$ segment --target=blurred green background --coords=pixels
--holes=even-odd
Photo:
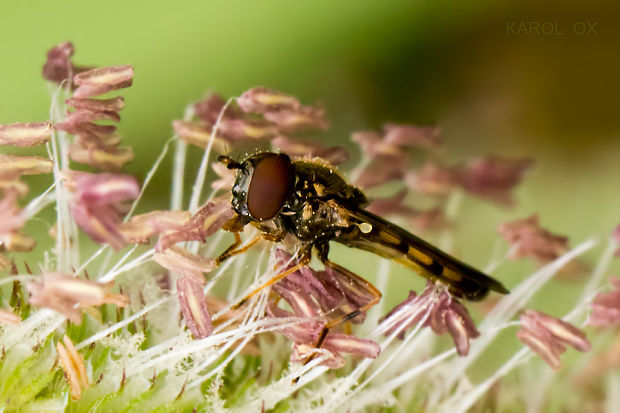
[[[388,121],[439,124],[447,147],[441,158],[451,162],[486,153],[534,157],[537,163],[517,192],[518,206],[509,211],[469,197],[464,201],[456,230],[457,251],[475,265],[486,265],[498,238],[495,228],[501,222],[539,212],[542,224],[557,233],[569,235],[574,245],[592,235],[607,235],[620,221],[620,127],[618,112],[620,60],[620,6],[618,2],[561,2],[483,1],[479,2],[346,0],[342,1],[120,1],[99,2],[69,1],[3,1],[0,7],[0,123],[46,120],[49,112],[49,94],[40,73],[47,49],[66,39],[76,44],[76,64],[93,65],[134,64],[136,73],[134,85],[123,93],[127,101],[120,130],[126,144],[133,145],[137,158],[127,169],[142,178],[171,134],[171,121],[182,116],[185,105],[211,90],[230,97],[256,85],[266,85],[298,96],[305,102],[323,101],[333,128],[320,138],[346,144],[352,130],[375,128]],[[168,159],[146,199],[148,206],[167,207],[169,196]],[[536,266],[528,261],[512,264],[510,286]],[[368,272],[363,261],[352,264],[360,272]]]

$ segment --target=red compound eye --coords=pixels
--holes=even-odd
[[[284,154],[269,153],[264,157],[255,165],[247,195],[247,204],[250,215],[257,220],[267,220],[272,218],[279,212],[287,198],[290,196],[294,182],[294,168],[288,156]]]

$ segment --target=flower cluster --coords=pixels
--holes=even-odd
[[[66,379],[65,400],[73,410],[96,405],[111,411],[128,401],[137,409],[145,395],[165,394],[162,406],[171,410],[187,410],[194,406],[176,404],[185,397],[185,388],[202,390],[189,395],[207,400],[201,410],[212,410],[220,388],[227,385],[240,392],[256,387],[258,372],[245,384],[228,379],[239,367],[225,368],[244,345],[246,353],[262,356],[271,350],[279,359],[283,349],[271,336],[260,342],[253,338],[264,331],[279,332],[293,343],[289,361],[303,363],[292,368],[291,376],[313,368],[312,360],[332,369],[344,366],[346,354],[366,359],[344,380],[318,383],[314,405],[336,410],[356,394],[365,396],[348,403],[352,411],[394,391],[404,382],[450,357],[463,373],[497,331],[518,324],[510,320],[523,304],[523,288],[517,288],[497,305],[499,323],[477,329],[467,308],[440,283],[428,283],[421,293],[413,292],[384,316],[368,339],[353,324],[364,323],[368,309],[379,301],[381,293],[366,280],[326,259],[323,271],[303,264],[287,252],[298,246],[292,236],[272,246],[267,275],[292,271],[257,300],[241,300],[249,306],[230,305],[249,268],[262,268],[265,262],[252,263],[253,255],[219,266],[225,253],[244,251],[261,240],[260,234],[243,243],[244,233],[235,233],[235,243],[226,251],[215,233],[242,231],[227,194],[214,196],[231,188],[236,175],[220,162],[211,165],[218,178],[209,184],[214,190],[203,205],[192,200],[187,210],[180,201],[176,210],[158,210],[132,215],[144,189],[134,177],[118,172],[134,157],[131,148],[122,148],[116,130],[125,101],[119,96],[101,96],[131,86],[134,74],[131,65],[91,68],[72,64],[73,46],[67,41],[49,50],[42,76],[62,87],[59,95],[70,110],[49,122],[0,124],[0,144],[25,148],[46,144],[51,158],[0,154],[0,269],[9,268],[10,278],[0,280],[11,293],[0,312],[3,369],[0,376],[11,388],[20,388],[16,372],[37,371],[35,380],[24,380],[24,385],[1,406],[14,410],[37,410],[48,405],[29,404],[22,399],[58,393],[60,368]],[[514,205],[513,190],[533,163],[528,159],[510,159],[489,155],[449,166],[439,163],[441,140],[438,127],[386,123],[380,131],[356,132],[351,138],[361,149],[362,161],[351,173],[354,183],[366,190],[371,200],[366,208],[377,215],[401,218],[405,228],[451,230],[454,213],[443,214],[450,200],[467,193],[501,206]],[[196,147],[239,152],[260,141],[297,159],[311,159],[330,166],[342,165],[351,157],[343,147],[325,145],[297,133],[328,128],[321,105],[304,105],[296,97],[264,87],[255,87],[230,102],[215,94],[193,105],[186,119],[172,123],[178,138]],[[556,370],[562,366],[560,358],[568,345],[584,353],[592,347],[584,332],[566,321],[529,309],[522,316],[516,337]],[[556,263],[569,253],[568,238],[555,235],[540,226],[536,215],[499,226],[500,235],[511,245],[510,258],[534,257],[540,264]],[[39,263],[39,272],[19,274],[13,253],[30,252],[36,241],[23,233],[25,222],[55,200],[58,213],[56,257]],[[393,337],[403,338],[413,326],[451,337],[455,348],[420,365],[402,356],[396,366],[385,367],[401,354],[391,351]],[[620,280],[612,278],[612,291],[600,293],[579,305],[590,310],[588,324],[602,328],[620,324]],[[22,176],[54,173],[55,182],[44,195],[21,207],[20,202],[29,190]],[[68,263],[61,254],[78,250],[77,228],[103,247],[82,263],[77,252]],[[270,409],[291,394],[277,379],[269,384]],[[228,300],[209,295],[221,290],[219,273],[229,275]],[[407,196],[429,200],[430,209],[422,210],[411,206]],[[13,349],[14,342],[35,343],[24,358]],[[112,290],[115,276],[141,266],[140,271],[119,279],[120,294]],[[72,162],[86,164],[103,173],[82,172],[72,169]],[[186,166],[175,156],[175,178],[182,177]],[[406,347],[412,334],[401,345],[402,354],[428,354]],[[390,373],[394,376],[382,386],[364,387]],[[110,317],[106,304],[127,308]],[[117,399],[101,390],[112,382]],[[118,354],[109,355],[107,344],[116,341]],[[53,354],[54,363],[38,363],[47,354]],[[133,391],[119,391],[128,381]],[[177,155],[188,149],[180,142]],[[84,323],[83,311],[93,316]],[[397,188],[390,196],[384,196],[389,188]],[[209,154],[204,152],[204,173]],[[613,235],[620,240],[620,226]],[[551,276],[544,271],[534,277]],[[47,339],[56,345],[42,345]]]
[[[517,337],[525,344],[538,354],[548,364],[555,369],[560,369],[562,366],[559,356],[566,351],[566,345],[569,345],[579,351],[586,352],[590,350],[591,346],[590,342],[586,338],[585,333],[574,326],[566,322],[537,311],[531,310],[527,310],[521,317],[521,330],[517,332]]]
[[[429,326],[435,334],[441,335],[448,332],[453,339],[457,352],[461,356],[466,356],[469,352],[469,341],[480,335],[466,308],[442,286],[433,284],[429,281],[423,292],[419,296],[411,290],[408,298],[392,310],[381,320],[389,326],[386,331],[385,335],[397,332],[400,338],[404,338],[405,330],[416,325],[424,320],[423,326]]]
[[[316,348],[321,333],[326,323],[330,320],[350,313],[360,308],[372,300],[372,296],[368,292],[366,286],[359,283],[356,279],[327,267],[325,271],[315,271],[307,266],[291,273],[273,287],[278,294],[292,309],[292,313],[277,306],[275,301],[271,302],[268,308],[268,315],[276,318],[297,317],[306,320],[281,329],[282,333],[293,342],[293,351],[291,361],[306,361]],[[376,342],[337,332],[329,331],[321,345],[321,349],[329,351],[329,356],[323,363],[331,368],[338,368],[344,364],[343,353],[369,358],[376,358],[381,350]],[[274,254],[274,260],[279,271],[283,271],[295,265],[291,255],[278,248]],[[350,321],[359,322],[363,321],[363,313]]]
[[[93,99],[93,97],[102,95],[115,90],[126,88],[132,85],[134,73],[131,65],[96,68],[78,73],[72,79],[77,88],[73,93],[73,97],[67,100],[66,104],[74,109],[67,116],[65,120],[54,125],[55,129],[67,132],[76,136],[69,148],[69,153],[72,160],[79,163],[87,164],[102,170],[119,170],[125,164],[133,159],[133,151],[127,147],[119,147],[120,138],[115,132],[117,128],[112,124],[101,124],[100,121],[116,123],[120,121],[119,111],[124,108],[124,99],[120,96],[107,99]],[[56,61],[48,55],[48,61],[45,67],[53,67]],[[69,43],[55,47],[70,46],[71,54],[67,55],[67,60],[72,55],[73,47]],[[73,67],[72,63],[68,61],[61,66]],[[61,76],[69,76],[73,70],[69,70]]]

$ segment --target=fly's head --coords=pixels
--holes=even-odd
[[[221,156],[217,159],[231,169],[237,170],[237,175],[232,190],[232,206],[236,213],[249,221],[264,221],[272,219],[280,212],[285,204],[292,195],[295,182],[295,168],[287,154],[268,152],[263,152],[251,156],[240,163],[227,156]]]

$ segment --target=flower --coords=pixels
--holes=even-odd
[[[37,156],[20,156],[0,154],[0,178],[4,178],[17,179],[23,175],[46,174],[52,172],[53,162],[49,159]]]
[[[359,145],[364,153],[369,157],[374,158],[378,156],[402,156],[404,148],[416,146],[428,149],[437,149],[441,144],[438,128],[430,126],[402,125],[392,123],[388,123],[383,126],[383,134],[373,131],[367,131],[355,132],[351,135],[351,139]]]
[[[123,65],[121,66],[113,66],[96,68],[83,72],[79,73],[74,76],[74,81],[78,86],[74,93],[74,97],[79,98],[86,98],[103,94],[115,90],[126,88],[132,85],[134,73],[132,65]]]
[[[422,194],[438,197],[446,197],[453,191],[457,184],[457,180],[456,175],[453,170],[430,161],[427,161],[421,168],[416,171],[411,171],[406,174],[406,183],[411,189]]]
[[[120,231],[125,239],[131,243],[149,244],[149,237],[162,234],[173,232],[182,228],[190,222],[191,214],[186,211],[172,211],[160,210],[134,216],[127,222],[121,224]]]
[[[186,324],[196,339],[200,339],[205,338],[211,335],[213,331],[212,321],[206,305],[205,296],[202,288],[202,284],[196,280],[195,276],[182,276],[177,281],[177,297],[179,301],[182,314]]]
[[[475,195],[491,200],[501,205],[508,206],[514,204],[510,191],[520,182],[525,172],[533,165],[533,161],[529,158],[511,159],[490,155],[485,157],[470,160],[466,165],[455,167],[453,171],[458,184],[469,193]]]
[[[293,140],[283,136],[279,136],[271,140],[273,145],[289,155],[301,157],[308,159],[317,157],[323,159],[332,165],[338,165],[347,161],[350,157],[345,148],[337,146],[326,147],[325,145],[315,141],[307,141]]]
[[[436,285],[429,281],[422,294],[418,295],[411,290],[408,298],[383,317],[380,321],[388,326],[385,335],[397,332],[400,339],[404,338],[404,331],[420,322],[428,314],[423,326],[429,326],[435,334],[441,335],[447,332],[452,336],[457,352],[461,356],[466,356],[469,352],[469,341],[481,335],[476,327],[467,310],[456,298],[452,296],[444,286]]]
[[[369,188],[381,185],[388,182],[401,179],[404,177],[407,167],[406,162],[406,158],[402,156],[395,157],[382,155],[374,158],[371,161],[360,173],[355,181],[355,185],[364,188]]]
[[[512,246],[510,258],[514,259],[526,257],[532,257],[542,265],[551,262],[569,250],[567,237],[555,235],[544,228],[540,226],[538,216],[535,214],[527,218],[502,224],[498,228],[499,234]]]
[[[72,106],[76,109],[69,113],[64,121],[56,124],[55,128],[77,136],[69,148],[70,157],[73,161],[90,165],[105,170],[120,170],[125,164],[133,159],[134,155],[131,148],[119,147],[120,139],[115,133],[116,125],[94,123],[104,121],[116,123],[120,121],[119,111],[124,108],[124,101],[122,97],[116,97],[108,99],[91,99],[90,97],[126,87],[131,86],[133,77],[133,68],[127,65],[93,69],[75,76],[75,83],[80,85],[73,97],[66,101],[67,105]]]
[[[153,260],[165,268],[169,270],[187,277],[192,278],[199,283],[204,285],[203,273],[207,273],[213,270],[216,265],[215,260],[197,255],[181,247],[173,246],[165,250],[154,255]]]
[[[64,171],[64,179],[72,194],[70,205],[73,218],[79,227],[83,229],[92,240],[99,243],[106,243],[118,250],[126,245],[126,240],[121,231],[121,224],[123,212],[123,203],[137,198],[140,192],[140,188],[134,177],[127,175],[118,175],[107,173],[95,174],[72,171]]]
[[[236,99],[239,106],[244,112],[258,113],[275,112],[286,109],[293,110],[297,109],[302,106],[298,99],[290,95],[262,86],[249,89]]]
[[[28,146],[35,146],[45,144],[49,139],[51,135],[51,124],[48,122],[34,122],[30,123],[15,123],[7,125],[0,125],[0,145],[9,145],[25,147]]]
[[[315,348],[328,315],[329,319],[348,314],[368,303],[373,297],[359,283],[347,276],[329,268],[324,271],[317,272],[308,267],[303,267],[275,284],[273,288],[289,305],[293,311],[292,313],[277,307],[273,302],[268,306],[267,313],[270,317],[281,318],[296,316],[308,320],[284,327],[280,330],[285,336],[294,342],[291,361],[306,361],[316,351],[328,351],[329,355],[324,364],[330,368],[339,368],[345,363],[341,353],[353,354],[368,358],[377,358],[381,348],[376,342],[341,333],[330,331],[321,345],[321,350]],[[280,249],[276,249],[273,258],[281,272],[293,266],[291,255]],[[361,322],[360,316],[352,319]]]
[[[0,199],[0,251],[5,250],[17,252],[27,252],[33,250],[36,244],[35,240],[20,233],[19,230],[25,224],[25,220],[17,203],[17,192],[10,192]],[[7,260],[3,259],[0,263],[0,268],[6,268],[9,264]]]
[[[173,231],[165,233],[160,236],[156,245],[156,251],[161,252],[178,242],[185,241],[200,241],[204,242],[207,237],[213,234],[223,226],[227,221],[233,217],[234,212],[229,201],[210,201],[202,207],[193,215],[188,223]]]
[[[584,332],[569,323],[534,310],[527,310],[521,317],[521,329],[517,333],[517,337],[541,357],[549,365],[554,369],[560,369],[562,366],[559,356],[566,351],[565,345],[569,345],[575,349],[582,352],[590,351],[591,345]]]
[[[61,84],[63,81],[72,79],[74,75],[90,69],[86,67],[75,66],[70,60],[74,53],[74,45],[70,42],[64,42],[55,46],[47,52],[47,59],[42,70],[42,76],[47,80]]]
[[[92,281],[80,279],[69,275],[58,273],[43,273],[39,282],[29,282],[26,286],[30,294],[29,302],[33,305],[52,309],[64,315],[71,321],[76,324],[80,324],[82,319],[81,308],[91,306],[98,306],[108,303],[123,307],[128,304],[127,298],[119,294],[112,294],[106,291],[113,285],[109,283],[104,284]]]
[[[82,389],[87,389],[89,386],[89,382],[87,373],[82,355],[78,352],[73,343],[67,335],[64,335],[62,342],[58,342],[56,346],[58,357],[66,378],[69,383],[71,389],[70,393],[73,400],[80,400],[82,393]]]
[[[588,319],[588,325],[597,326],[601,327],[606,326],[615,326],[620,325],[620,278],[616,277],[611,277],[612,291],[605,293],[598,293],[591,304],[591,312]]]

